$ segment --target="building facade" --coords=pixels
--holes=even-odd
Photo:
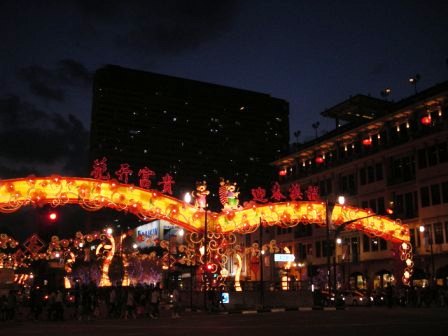
[[[193,190],[197,181],[207,181],[209,190],[213,193],[217,191],[221,177],[238,183],[240,189],[271,183],[274,168],[268,164],[287,153],[289,140],[289,106],[287,102],[269,95],[202,82],[112,66],[107,66],[98,70],[95,75],[91,126],[90,163],[105,156],[112,179],[122,163],[129,163],[133,175],[129,177],[129,182],[138,185],[138,171],[146,166],[157,174],[152,177],[152,188],[158,188],[157,184],[167,172],[174,177],[174,194],[181,198],[185,192]],[[248,191],[240,193],[251,195]]]
[[[322,113],[326,117],[333,118],[337,126],[334,130],[308,143],[300,144],[292,154],[283,157],[273,163],[278,170],[283,190],[287,190],[292,183],[298,183],[303,189],[310,185],[319,186],[322,201],[335,202],[338,195],[345,195],[347,205],[368,208],[381,215],[387,215],[387,209],[394,208],[393,216],[410,227],[414,258],[413,285],[424,286],[435,284],[447,286],[448,274],[448,82],[444,82],[396,103],[359,95],[351,98]],[[370,237],[358,231],[344,231],[336,238],[333,233],[328,240],[325,227],[299,225],[295,228],[285,229],[278,228],[271,235],[280,247],[288,247],[295,254],[296,268],[294,275],[302,280],[310,280],[325,289],[328,268],[337,287],[368,289],[384,288],[390,284],[400,285],[403,267],[397,246],[379,237]]]

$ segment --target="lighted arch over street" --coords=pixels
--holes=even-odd
[[[33,177],[5,180],[0,180],[0,212],[7,213],[15,212],[24,206],[39,206],[47,204],[55,207],[70,204],[77,204],[87,211],[95,211],[105,208],[110,208],[131,213],[144,220],[163,219],[180,226],[190,231],[199,232],[204,230],[205,216],[205,211],[181,200],[164,194],[157,190],[145,189],[128,184],[121,184],[114,180],[99,180],[87,178],[53,176],[47,177]],[[207,211],[208,231],[223,233],[247,233],[255,231],[259,226],[261,221],[266,225],[272,226],[277,225],[285,227],[295,226],[299,223],[326,225],[326,206],[324,202],[298,201],[283,202],[262,204],[251,203],[248,207],[236,210],[225,210],[219,213]],[[344,206],[336,204],[332,212],[332,224],[336,227],[350,222],[345,228],[349,230],[360,230],[370,235],[378,236],[390,241],[397,243],[410,241],[409,228],[400,222],[386,217],[375,215],[367,210],[348,206]]]

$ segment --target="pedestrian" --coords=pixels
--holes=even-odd
[[[118,316],[116,315],[120,315],[116,312],[118,311],[118,307],[117,292],[115,287],[112,287],[109,293],[109,317],[113,317],[114,318]]]
[[[159,284],[157,283],[155,287],[152,289],[151,294],[150,300],[151,308],[150,316],[152,319],[156,319],[159,317],[160,313],[159,309],[160,299],[161,296]]]
[[[389,308],[392,308],[393,306],[393,301],[394,297],[393,292],[394,292],[393,288],[391,284],[388,284],[387,288],[386,286],[386,290],[387,304]]]
[[[133,288],[129,287],[127,292],[126,303],[125,319],[131,318],[131,316],[134,320],[136,318],[135,309],[135,301],[134,292]]]
[[[63,293],[62,290],[57,290],[54,300],[54,320],[57,321],[61,321],[63,320],[64,312]]]
[[[173,306],[172,309],[172,318],[178,318],[180,317],[181,309],[182,309],[181,304],[181,299],[179,290],[176,288],[174,288],[172,292],[172,302]]]

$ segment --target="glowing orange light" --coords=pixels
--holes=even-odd
[[[322,156],[318,156],[315,158],[315,162],[319,164],[322,164],[324,162],[324,158]]]
[[[427,115],[429,116],[426,116],[422,117],[420,121],[421,121],[422,124],[427,126],[430,125],[432,120],[431,121],[431,116]]]
[[[50,217],[48,218],[52,221],[55,221],[57,218],[57,214],[55,212],[51,212],[48,217]]]
[[[371,138],[366,138],[362,140],[362,144],[365,146],[369,146],[373,143],[372,142]]]
[[[281,170],[278,172],[279,177],[280,176],[286,176],[287,173],[285,169]]]

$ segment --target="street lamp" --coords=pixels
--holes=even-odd
[[[261,217],[260,216],[259,223],[259,250],[260,248],[259,257],[260,278],[260,305],[263,309],[264,305],[264,285],[263,281],[264,276],[263,271],[263,258],[264,254],[263,247],[263,221]]]
[[[331,247],[332,244],[330,238],[330,226],[332,223],[332,214],[335,204],[334,202],[330,202],[327,200],[325,204],[326,206],[326,246],[327,268],[327,282],[329,294],[331,294],[332,289],[331,276],[331,256],[330,251],[332,250]],[[345,197],[343,196],[338,196],[337,201],[338,199],[338,204],[343,205],[345,202]]]
[[[193,266],[191,260],[190,262],[190,309],[194,308],[193,307]],[[187,192],[184,196],[184,201],[189,204],[190,204],[191,200],[191,194]],[[182,234],[183,236],[184,232],[182,229]]]
[[[204,308],[206,311],[207,307],[207,293],[209,281],[208,276],[209,267],[208,262],[208,204],[205,204],[205,207],[203,208],[204,212],[204,243],[203,245],[204,251],[203,255],[204,259],[203,271],[204,283]],[[191,195],[190,193],[186,193],[184,197],[184,201],[187,203],[191,203]]]
[[[334,261],[333,259],[334,269],[334,289],[336,289],[336,261],[335,263],[336,255],[336,247],[333,243],[337,239],[339,234],[344,230],[347,225],[357,222],[357,221],[372,217],[378,214],[374,213],[361,217],[357,218],[341,223],[334,231],[334,238],[332,241],[330,238],[330,229],[332,213],[335,204],[327,201],[326,204],[326,214],[327,244],[326,248],[327,256],[327,276],[329,292],[330,294],[332,289],[331,276],[330,278],[331,270],[331,260],[330,251],[332,251],[334,255]],[[345,203],[345,198],[342,196],[338,196],[338,203],[341,205]],[[330,248],[333,247],[333,250]]]
[[[433,251],[433,247],[432,230],[428,230],[427,234],[428,240],[430,246],[430,250],[431,268],[431,284],[433,284],[435,279],[435,268]],[[421,233],[425,233],[425,227],[424,225],[420,225],[419,228],[419,230]]]

